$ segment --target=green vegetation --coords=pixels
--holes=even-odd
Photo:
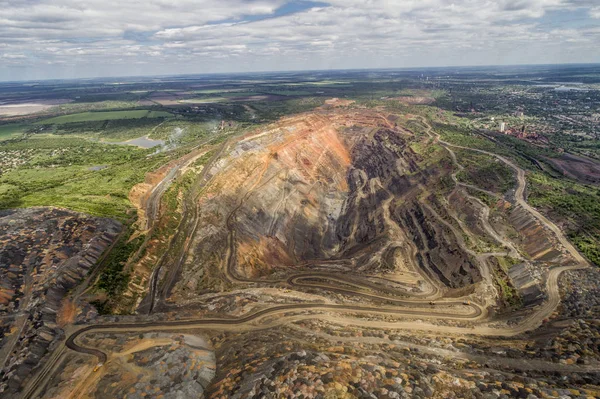
[[[325,98],[309,97],[305,97],[307,98],[293,99],[283,101],[261,102],[252,102],[252,107],[261,118],[256,122],[268,122],[276,120],[286,115],[297,113],[306,112],[324,104]]]
[[[504,272],[507,273],[514,266],[522,262],[518,259],[512,257],[506,256],[504,257],[496,257],[496,258]]]
[[[424,142],[422,141],[415,141],[410,144],[410,148],[417,154],[421,156],[419,163],[422,167],[428,167],[443,168],[449,171],[452,169],[452,162],[448,151],[438,144],[435,144],[431,141]]]
[[[319,80],[321,81],[308,81],[296,83],[287,83],[281,86],[302,86],[306,85],[323,86],[331,86],[329,85],[335,86],[342,85],[342,86],[346,85],[350,85],[353,83],[346,81],[345,81],[323,80]]]
[[[180,204],[180,200],[187,191],[191,185],[193,177],[191,172],[187,172],[176,180],[163,195],[161,199],[161,218],[159,223],[152,236],[165,245],[168,245],[168,238],[174,234],[181,219]]]
[[[439,148],[438,146],[435,146],[431,144],[431,139],[429,142],[415,141],[410,144],[410,147],[415,153],[426,157],[431,155],[436,152]]]
[[[535,169],[532,159],[556,156],[555,152],[546,148],[540,148],[517,138],[505,135],[499,135],[494,138],[495,142],[469,132],[469,128],[460,125],[436,124],[436,131],[442,134],[443,139],[458,145],[485,150],[514,159],[522,167],[529,169],[528,180],[528,200],[532,206],[546,210],[552,219],[560,221],[565,224],[568,237],[579,250],[593,263],[600,266],[600,189],[565,179],[551,177],[547,174]],[[493,192],[503,192],[514,186],[514,173],[505,165],[491,161],[491,157],[467,151],[456,151],[460,156],[459,161],[465,166],[466,170],[456,175],[459,180]],[[476,196],[489,206],[496,202],[493,198],[475,190],[469,190],[470,194]]]
[[[105,265],[100,274],[96,283],[95,287],[107,296],[104,300],[92,302],[101,314],[108,314],[112,312],[112,308],[122,292],[127,288],[130,278],[130,273],[124,271],[124,267],[131,256],[136,253],[144,241],[143,234],[132,239],[133,230],[130,226],[127,231],[115,245],[113,249],[107,257],[105,261]]]
[[[215,154],[217,152],[214,150],[210,151],[209,151],[197,159],[193,164],[194,167],[197,167],[205,165]]]
[[[94,215],[126,220],[132,207],[127,195],[134,185],[143,181],[147,172],[157,169],[172,159],[186,153],[189,146],[196,146],[199,141],[216,140],[222,136],[226,139],[229,129],[217,136],[216,122],[196,122],[173,118],[165,120],[142,118],[134,119],[76,122],[55,126],[46,133],[29,133],[25,139],[5,141],[0,150],[0,161],[11,165],[17,160],[16,167],[5,168],[0,162],[0,208],[39,206],[58,206]],[[128,146],[100,144],[96,141],[123,141],[143,136],[165,140],[171,150],[150,156],[157,149],[144,149]],[[97,111],[95,115],[109,114]]]
[[[490,139],[470,132],[470,128],[456,117],[452,117],[452,124],[435,123],[434,127],[443,139],[457,145],[484,150],[511,158],[521,166],[530,170],[528,174],[528,201],[534,206],[547,211],[552,219],[564,222],[568,236],[575,246],[593,263],[600,266],[600,189],[561,178],[554,178],[536,169],[534,160],[558,155],[551,149],[538,147],[519,139],[506,135],[498,135]],[[459,180],[493,192],[504,192],[514,186],[514,172],[504,165],[494,161],[491,157],[469,151],[456,150],[459,160],[466,169],[456,175]],[[470,194],[480,199],[489,206],[496,202],[492,197],[476,190],[469,190]]]
[[[55,106],[53,110],[61,114],[67,114],[78,113],[88,111],[104,111],[124,109],[132,109],[138,106],[137,102],[133,101],[118,101],[106,100],[108,101],[88,102],[75,102],[67,103]]]
[[[444,140],[456,145],[470,148],[474,148],[497,153],[499,149],[494,143],[478,135],[467,127],[457,125],[449,124],[433,123],[432,126],[434,131],[438,133],[442,138]]]
[[[418,137],[421,137],[426,134],[426,128],[420,121],[415,119],[411,119],[404,123],[403,122],[403,126],[407,128],[412,132]]]
[[[152,135],[156,128],[166,121],[162,119],[150,119],[143,118],[139,119],[128,119],[118,120],[77,122],[52,126],[52,133],[56,135],[85,138],[91,141],[122,141],[145,136]]]
[[[553,218],[557,217],[566,221],[568,236],[575,246],[592,262],[600,267],[600,189],[561,179],[554,179],[542,173],[530,173],[528,177],[528,183],[529,201],[533,206],[547,210]]]
[[[503,299],[509,308],[517,308],[521,305],[522,301],[521,297],[518,294],[516,290],[507,278],[498,277],[497,276],[495,280],[501,290],[501,295]]]
[[[40,121],[38,124],[62,124],[78,122],[101,121],[127,119],[152,118],[164,118],[172,116],[171,113],[160,111],[138,110],[128,110],[126,111],[113,111],[91,112],[86,112],[60,116]]]
[[[448,94],[445,90],[439,89],[424,89],[404,88],[399,89],[386,93],[391,97],[412,97],[431,98],[437,101],[438,99],[445,98]]]
[[[0,125],[0,141],[8,140],[22,135],[27,129],[26,125],[20,124],[10,124],[6,125]]]
[[[507,135],[494,135],[494,140],[498,143],[509,149],[514,151],[526,157],[537,159],[544,156],[547,157],[555,157],[560,155],[552,149],[543,147],[535,146],[523,140]]]
[[[77,122],[59,125],[53,125],[49,130],[54,135],[81,138],[91,141],[114,142],[119,142],[146,136],[152,139],[170,140],[179,143],[190,143],[199,139],[205,138],[210,134],[216,132],[216,121],[206,122],[185,120],[181,118],[141,118],[139,119],[125,119],[101,121],[95,121]],[[41,137],[39,133],[30,138]]]
[[[131,207],[128,197],[129,191],[134,185],[143,181],[146,172],[156,169],[168,161],[173,154],[158,154],[151,157],[146,156],[154,150],[145,150],[128,146],[113,146],[91,143],[83,139],[70,139],[50,135],[45,137],[36,137],[23,141],[6,144],[5,150],[33,150],[33,154],[24,165],[0,175],[0,208],[39,206],[54,206],[63,207],[99,216],[113,217],[124,221]],[[94,166],[105,167],[100,170],[95,170]]]
[[[317,93],[315,91],[299,90],[271,90],[267,91],[263,91],[259,93],[254,93],[257,94],[268,94],[272,95],[289,96],[313,96]]]
[[[485,190],[501,194],[512,188],[516,185],[516,181],[513,170],[504,163],[497,159],[491,156],[466,150],[455,150],[458,162],[465,168],[457,174],[457,179],[461,182],[472,185]]]
[[[466,188],[468,194],[478,199],[484,203],[486,205],[491,208],[497,203],[497,198],[494,197],[486,193],[479,190],[474,189],[470,187]]]
[[[508,257],[495,257],[495,265],[492,271],[494,282],[499,291],[505,307],[511,309],[516,309],[522,305],[522,299],[518,292],[511,282],[508,276],[508,270],[519,262],[515,259]]]
[[[569,238],[578,249],[591,261],[598,266],[600,266],[600,233],[597,232],[593,233],[588,233],[579,231],[573,231],[568,234]]]
[[[235,93],[244,91],[246,89],[239,88],[241,89],[208,89],[196,90],[192,93],[199,94],[214,94],[231,93]]]
[[[177,119],[170,119],[154,127],[149,135],[149,137],[153,139],[172,140],[176,140],[182,143],[192,143],[202,139],[206,139],[213,133],[217,131],[217,122],[193,122]]]
[[[580,137],[569,135],[561,134],[557,134],[553,136],[553,142],[559,147],[563,148],[568,151],[592,157],[596,159],[600,159],[600,141],[597,139],[583,139]]]

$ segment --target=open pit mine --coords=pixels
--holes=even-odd
[[[126,269],[134,276],[124,293],[118,316],[101,316],[84,310],[85,295],[77,296],[70,322],[58,323],[54,313],[65,314],[70,289],[88,267],[84,260],[102,250],[93,245],[65,248],[57,256],[41,258],[35,268],[71,275],[68,281],[50,279],[44,291],[31,277],[40,275],[14,265],[19,249],[1,265],[11,277],[2,287],[4,319],[36,339],[50,342],[34,354],[37,364],[31,364],[17,342],[3,341],[4,361],[3,390],[5,397],[324,398],[435,398],[562,397],[593,397],[598,379],[598,360],[584,347],[598,344],[583,340],[576,359],[562,357],[561,344],[546,325],[562,309],[559,276],[589,266],[554,223],[527,203],[525,171],[509,158],[445,142],[425,117],[351,106],[335,107],[330,104],[312,112],[291,116],[230,138],[207,149],[195,149],[197,158],[208,153],[210,160],[196,169],[189,154],[171,165],[180,175],[163,171],[170,181],[182,176],[190,176],[178,193],[178,225],[164,241],[166,251],[152,253],[152,238],[146,239],[145,255],[129,259]],[[473,157],[508,171],[507,184],[469,179]],[[149,238],[168,214],[148,195],[144,214],[155,217],[140,227]],[[78,233],[107,247],[118,227],[97,224]],[[17,216],[0,215],[0,227],[15,235],[24,234],[11,220]],[[24,305],[41,319],[23,322]],[[588,327],[583,321],[568,331],[583,335]],[[148,188],[148,193],[166,191],[162,180]],[[8,307],[8,297],[22,298],[18,308]],[[35,301],[41,294],[51,299],[45,306]],[[69,215],[45,213],[45,217],[64,219]]]

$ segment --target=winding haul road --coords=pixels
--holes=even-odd
[[[431,126],[424,117],[418,117],[426,128],[426,134],[432,137],[449,151],[453,159],[457,159],[451,148],[457,148],[489,155],[501,161],[515,171],[517,175],[517,187],[515,191],[515,201],[538,220],[544,227],[550,230],[561,244],[573,258],[577,263],[570,266],[564,266],[551,268],[546,279],[546,292],[548,296],[547,300],[536,310],[535,314],[531,316],[524,321],[517,325],[512,330],[519,334],[539,327],[541,321],[551,315],[560,302],[560,295],[558,283],[559,276],[566,271],[583,269],[589,267],[589,263],[567,239],[556,225],[535,209],[528,204],[525,197],[526,183],[525,171],[510,160],[504,157],[488,151],[470,148],[450,143],[441,139],[439,133],[433,131]]]
[[[527,203],[525,197],[526,180],[525,171],[508,159],[487,151],[460,146],[441,140],[439,134],[435,133],[424,117],[418,117],[426,127],[426,133],[448,150],[456,160],[452,147],[486,154],[500,160],[515,171],[517,176],[516,202],[535,217],[541,224],[554,233],[557,239],[576,261],[575,265],[550,268],[546,282],[547,300],[532,313],[517,324],[509,327],[497,327],[481,323],[470,328],[437,325],[422,321],[393,322],[355,318],[351,314],[365,314],[371,316],[401,316],[429,320],[445,320],[484,321],[487,315],[486,309],[480,305],[459,300],[445,299],[436,301],[436,306],[431,306],[423,299],[406,299],[394,295],[393,289],[384,289],[377,285],[358,281],[344,276],[318,272],[299,273],[288,278],[286,282],[290,287],[320,288],[346,295],[358,296],[385,303],[381,306],[364,306],[356,304],[304,303],[272,306],[240,317],[207,318],[183,320],[127,323],[109,323],[84,326],[73,331],[62,345],[55,350],[44,366],[30,382],[24,392],[24,397],[34,397],[39,394],[61,362],[66,348],[82,353],[96,356],[101,364],[106,362],[109,355],[98,349],[86,347],[78,343],[78,339],[87,333],[108,332],[122,333],[165,330],[210,329],[260,330],[300,320],[320,318],[348,325],[433,331],[445,333],[458,333],[491,336],[514,336],[536,328],[555,310],[560,301],[558,278],[562,272],[589,267],[588,262],[563,235],[559,228]],[[235,283],[272,284],[280,281],[253,280],[237,276],[234,271],[235,248],[234,209],[227,223],[230,230],[226,271],[227,277]],[[322,280],[343,283],[345,287],[326,285]],[[384,291],[387,295],[374,294],[374,289],[379,292]],[[155,299],[153,294],[150,302],[154,304]]]
[[[214,163],[219,159],[227,145],[225,141],[219,148],[217,152],[207,161],[196,180],[193,193],[182,201],[183,205],[182,218],[177,229],[175,234],[170,241],[171,244],[176,243],[184,237],[188,238],[193,236],[197,227],[196,223],[198,211],[197,206],[195,202],[197,194],[208,182],[207,176]],[[149,314],[153,312],[158,300],[164,300],[172,286],[182,264],[190,241],[186,238],[184,251],[182,250],[175,267],[168,270],[165,277],[166,283],[161,287],[158,286],[161,271],[165,261],[167,253],[163,254],[157,263],[151,275],[149,292],[145,300],[138,309],[138,312],[145,311]],[[157,203],[156,208],[160,202],[160,196],[153,201]],[[189,212],[193,215],[190,217]],[[157,299],[157,292],[159,296]]]

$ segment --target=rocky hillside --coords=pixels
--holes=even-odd
[[[62,331],[63,326],[74,321],[76,305],[64,299],[66,294],[82,281],[90,269],[113,242],[121,229],[121,224],[112,220],[91,217],[66,210],[47,208],[35,208],[4,211],[0,213],[0,269],[3,275],[0,281],[1,349],[2,372],[0,382],[0,391],[5,398],[15,395]]]

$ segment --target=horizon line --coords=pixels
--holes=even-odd
[[[404,67],[368,68],[346,68],[316,69],[263,70],[239,72],[210,72],[198,73],[166,74],[132,75],[120,75],[66,78],[29,79],[17,80],[3,80],[0,76],[0,84],[13,83],[46,82],[75,81],[90,81],[108,79],[147,78],[186,77],[199,77],[243,75],[262,74],[272,74],[279,73],[283,74],[300,73],[335,72],[357,72],[380,71],[400,71],[423,70],[439,70],[455,68],[457,69],[480,68],[499,68],[522,67],[565,67],[588,66],[600,66],[600,62],[581,63],[575,62],[573,63],[552,63],[530,64],[490,64],[468,65],[428,66]]]

